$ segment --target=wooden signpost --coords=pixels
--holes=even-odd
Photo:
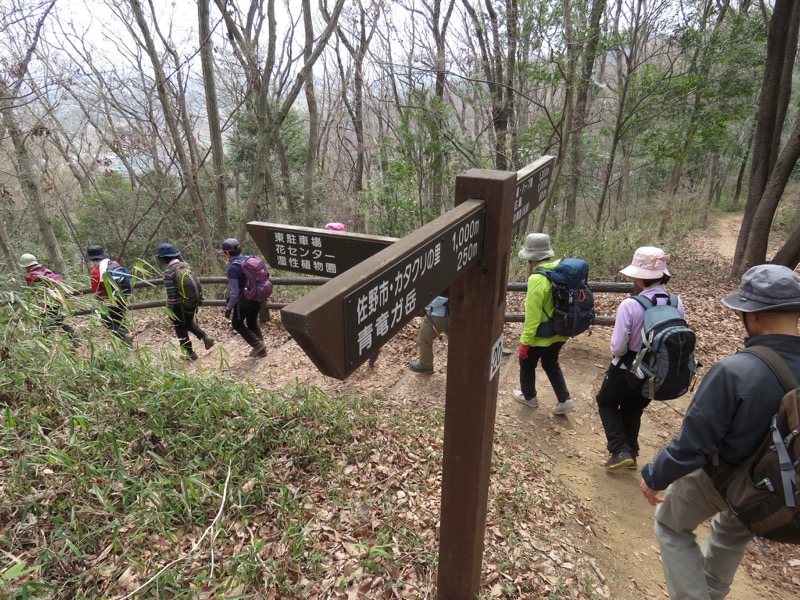
[[[322,277],[335,277],[397,241],[396,238],[376,236],[262,222],[249,222],[247,226],[248,231],[271,267],[284,270]]]
[[[438,599],[463,600],[477,598],[479,591],[500,364],[503,341],[502,331],[513,227],[545,198],[553,157],[544,157],[518,173],[472,169],[456,178],[455,209],[353,266],[281,310],[282,323],[323,374],[344,380],[449,285],[450,289],[450,312],[445,414],[438,586]],[[269,258],[281,240],[264,232],[287,227],[255,223],[247,225],[261,251]]]

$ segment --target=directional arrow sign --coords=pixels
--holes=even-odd
[[[335,277],[395,242],[396,238],[376,236],[354,233],[337,232],[321,229],[260,222],[248,222],[247,227],[249,233],[271,266],[278,269],[324,277]]]
[[[517,172],[517,183],[512,226],[515,226],[547,198],[552,167],[556,157],[550,156],[543,156]]]
[[[483,201],[469,200],[440,217],[282,309],[281,318],[285,327],[323,374],[344,380],[405,325],[422,312],[427,304],[481,257],[485,210]]]

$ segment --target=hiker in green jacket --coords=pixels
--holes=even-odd
[[[548,315],[552,315],[554,310],[551,283],[545,275],[538,273],[533,273],[528,280],[525,308],[525,319],[519,347],[520,385],[521,389],[514,390],[512,395],[515,400],[532,408],[538,408],[537,392],[535,382],[535,370],[540,360],[553,389],[557,402],[551,411],[560,416],[574,411],[574,404],[570,396],[559,362],[559,354],[568,336],[537,337],[536,333],[541,323],[548,320]],[[560,260],[552,260],[554,255],[548,234],[533,233],[527,236],[523,247],[518,254],[521,259],[528,261],[534,271],[536,268],[553,269]]]

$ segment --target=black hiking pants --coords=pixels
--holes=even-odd
[[[200,328],[195,319],[196,315],[196,309],[190,309],[179,303],[174,305],[169,305],[170,317],[172,323],[176,334],[179,340],[181,348],[188,354],[193,350],[191,341],[189,337],[189,333],[194,334],[197,338],[202,340],[206,337],[206,333]]]
[[[258,346],[263,341],[263,335],[258,323],[258,318],[261,306],[261,303],[248,300],[240,296],[232,314],[232,319],[231,323],[234,330],[241,335],[246,342],[252,347]]]
[[[608,451],[613,454],[625,451],[630,452],[634,459],[639,453],[638,437],[640,429],[642,415],[646,406],[650,403],[650,399],[631,389],[627,379],[628,375],[627,369],[612,364],[609,368],[596,398],[600,418],[606,435]]]

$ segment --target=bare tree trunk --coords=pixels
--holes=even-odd
[[[785,146],[778,158],[752,218],[744,258],[744,262],[748,267],[765,261],[768,244],[769,233],[779,203],[794,168],[800,158],[800,111],[798,111],[793,130],[788,138]],[[792,254],[790,247],[786,252]]]
[[[209,20],[209,0],[198,0],[198,14],[200,49],[200,54],[209,131],[214,177],[214,192],[216,211],[216,234],[221,237],[227,236],[229,227],[224,160],[224,151],[222,139],[214,69],[213,48]]]
[[[718,174],[717,173],[718,169],[719,155],[717,152],[711,152],[709,159],[709,171],[707,177],[707,185],[705,198],[703,203],[701,221],[701,225],[704,229],[707,226],[710,209],[714,199]]]
[[[785,108],[778,105],[789,100],[784,88],[791,88],[791,69],[785,65],[788,60],[793,66],[797,45],[798,26],[800,22],[800,3],[789,0],[776,0],[768,29],[768,42],[763,81],[759,101],[758,117],[752,151],[752,162],[747,199],[730,275],[737,278],[751,266],[765,259],[755,251],[748,251],[748,245],[756,213],[776,159],[777,149],[774,138],[780,138],[782,122],[778,123],[778,117],[785,114]]]
[[[308,144],[304,174],[303,196],[304,214],[304,225],[313,226],[315,219],[313,187],[319,137],[319,114],[315,89],[313,72],[309,71],[305,81],[304,90],[307,104],[309,124]],[[310,2],[310,0],[303,0],[303,19],[305,32],[304,55],[305,60],[308,61],[312,54],[314,33]]]
[[[150,59],[155,75],[157,90],[166,125],[173,143],[178,163],[180,167],[185,184],[189,192],[190,203],[197,222],[197,230],[203,247],[201,256],[208,256],[212,254],[213,246],[206,216],[203,198],[197,180],[197,174],[183,146],[185,142],[181,137],[178,125],[178,118],[173,110],[172,102],[167,93],[169,83],[163,68],[161,58],[156,49],[139,0],[129,0],[138,27],[143,38],[144,48]],[[128,24],[128,28],[132,28],[132,24]]]
[[[570,227],[575,227],[577,220],[576,209],[577,193],[582,171],[582,134],[587,120],[589,105],[589,90],[600,38],[600,22],[606,6],[606,0],[593,0],[589,21],[589,27],[585,48],[583,54],[583,62],[580,80],[577,85],[574,118],[574,133],[572,139],[572,160],[571,171],[565,199],[565,226]]]
[[[574,42],[574,34],[572,26],[570,0],[563,0],[563,19],[567,49],[567,70],[564,83],[565,88],[559,146],[556,160],[552,172],[548,190],[547,198],[538,212],[534,232],[542,232],[549,208],[554,201],[557,192],[560,179],[560,174],[569,145],[570,137],[573,125],[573,95],[576,59],[576,50]]]
[[[275,145],[280,167],[281,177],[286,203],[289,223],[294,224],[299,222],[298,218],[297,209],[292,190],[291,181],[291,171],[286,153],[286,149],[281,136],[278,134],[275,139]]]
[[[22,191],[25,197],[37,223],[39,231],[51,261],[57,271],[62,272],[66,271],[66,265],[53,229],[52,222],[47,210],[46,202],[37,178],[34,172],[34,162],[29,153],[22,133],[15,119],[11,108],[7,106],[7,102],[3,102],[4,106],[2,110],[3,123],[6,128],[13,145],[16,171]],[[3,84],[0,88],[0,97],[7,99],[6,88]]]

